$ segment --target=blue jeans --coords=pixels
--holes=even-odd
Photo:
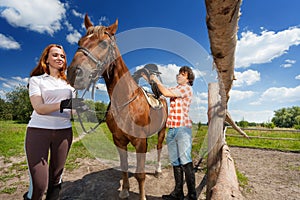
[[[168,133],[166,139],[168,150],[169,158],[172,165],[173,166],[177,166],[184,165],[188,163],[192,162],[191,152],[192,148],[192,132],[191,128],[185,127],[179,127],[177,128],[169,128]]]

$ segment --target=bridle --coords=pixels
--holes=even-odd
[[[106,31],[105,30],[104,34],[107,34],[109,37],[111,41],[109,44],[108,49],[108,56],[106,56],[104,61],[102,61],[92,54],[92,52],[86,48],[81,46],[78,47],[77,52],[82,52],[82,53],[96,64],[95,70],[89,75],[90,80],[89,84],[88,84],[83,93],[82,96],[83,97],[88,90],[93,84],[91,96],[92,94],[92,100],[94,97],[94,91],[95,85],[98,80],[102,75],[105,69],[107,69],[104,67],[114,60],[116,56],[115,47],[116,44],[114,35],[112,35]],[[107,74],[109,78],[109,70],[107,70]]]
[[[106,32],[103,33],[108,35],[111,41],[109,44],[108,49],[108,56],[105,57],[105,60],[102,61],[95,56],[94,56],[92,52],[86,48],[82,46],[78,46],[77,52],[81,52],[87,57],[94,62],[96,66],[94,71],[89,76],[90,80],[81,97],[82,98],[83,98],[85,94],[90,88],[92,85],[92,89],[91,98],[94,99],[94,91],[96,83],[106,69],[105,66],[109,65],[115,58],[116,54],[115,49],[115,36],[105,31]],[[89,133],[93,131],[103,122],[105,122],[106,118],[107,111],[103,114],[105,114],[103,118],[104,119],[99,120],[97,124],[93,127],[92,127],[88,130],[85,129],[82,119],[80,115],[80,112],[77,111],[78,119],[82,128],[84,132],[85,133]],[[109,78],[109,70],[107,70],[107,74]]]
[[[95,56],[94,56],[92,52],[86,48],[81,46],[78,47],[77,52],[82,52],[82,53],[96,64],[95,70],[93,71],[89,77],[90,81],[86,88],[85,88],[81,98],[83,98],[85,94],[93,84],[92,89],[91,98],[94,99],[94,91],[95,85],[98,80],[102,75],[105,70],[108,72],[107,73],[107,77],[109,78],[110,69],[107,69],[107,71],[105,67],[115,60],[117,53],[116,55],[115,47],[116,43],[115,40],[115,36],[105,31],[106,32],[103,33],[108,35],[111,41],[108,47],[108,57],[107,55],[104,61],[102,61]],[[83,124],[82,119],[80,115],[80,112],[77,112],[79,122],[84,132],[87,133],[93,132],[102,122],[105,122],[106,118],[107,111],[106,111],[103,119],[99,120],[97,124],[93,127],[92,128],[91,126],[89,130],[86,130]],[[136,99],[140,92],[137,93],[137,94],[127,101],[121,105],[117,107],[118,109],[123,108],[128,105]],[[110,105],[109,103],[108,109],[107,110],[109,109]]]

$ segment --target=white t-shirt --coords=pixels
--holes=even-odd
[[[74,88],[65,81],[59,78],[56,78],[45,73],[45,74],[38,76],[34,76],[29,79],[29,96],[37,95],[41,96],[45,104],[59,103],[63,100],[75,97],[75,92]],[[71,115],[71,109],[64,109],[63,113],[60,113],[60,111],[56,111],[49,114],[43,115],[39,114],[34,110],[31,116],[31,119],[28,124],[28,127],[32,127],[50,129],[61,129],[68,128],[72,126],[70,121]]]

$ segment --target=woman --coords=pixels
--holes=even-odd
[[[61,186],[63,170],[72,141],[73,133],[72,134],[71,115],[72,97],[75,97],[74,90],[67,82],[65,71],[67,67],[66,55],[61,45],[51,44],[44,49],[37,65],[30,74],[29,85],[29,94],[31,103],[34,110],[27,127],[25,142],[25,149],[30,179],[29,191],[25,193],[23,197],[26,200],[30,199],[35,200],[41,200],[47,188],[46,199],[55,199],[58,195]],[[50,159],[48,157],[50,151]]]
[[[184,200],[183,183],[183,176],[184,174],[187,185],[188,193],[186,199],[191,200],[197,200],[195,185],[195,175],[193,170],[193,166],[191,153],[192,147],[192,122],[189,116],[189,109],[191,104],[193,92],[192,87],[195,76],[191,68],[187,66],[184,66],[179,69],[179,73],[176,75],[177,85],[176,87],[167,88],[153,75],[149,78],[157,84],[158,88],[163,95],[170,98],[170,107],[167,122],[168,131],[166,139],[170,161],[173,167],[175,183],[175,188],[170,194],[161,196],[164,200]]]

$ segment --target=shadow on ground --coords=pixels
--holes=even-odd
[[[121,186],[121,171],[111,168],[100,171],[91,173],[84,176],[80,179],[73,181],[69,181],[63,182],[62,189],[60,193],[60,200],[120,200],[119,195],[120,190]],[[197,187],[197,193],[200,194],[205,186],[206,178],[204,176],[201,182]],[[160,200],[163,193],[156,196],[147,194],[147,200]],[[138,200],[138,193],[131,191],[128,200]],[[174,180],[170,180],[164,183],[170,185]],[[134,176],[132,173],[129,173],[129,178]],[[160,187],[154,184],[150,187]],[[147,176],[154,176],[154,174],[147,174]]]

